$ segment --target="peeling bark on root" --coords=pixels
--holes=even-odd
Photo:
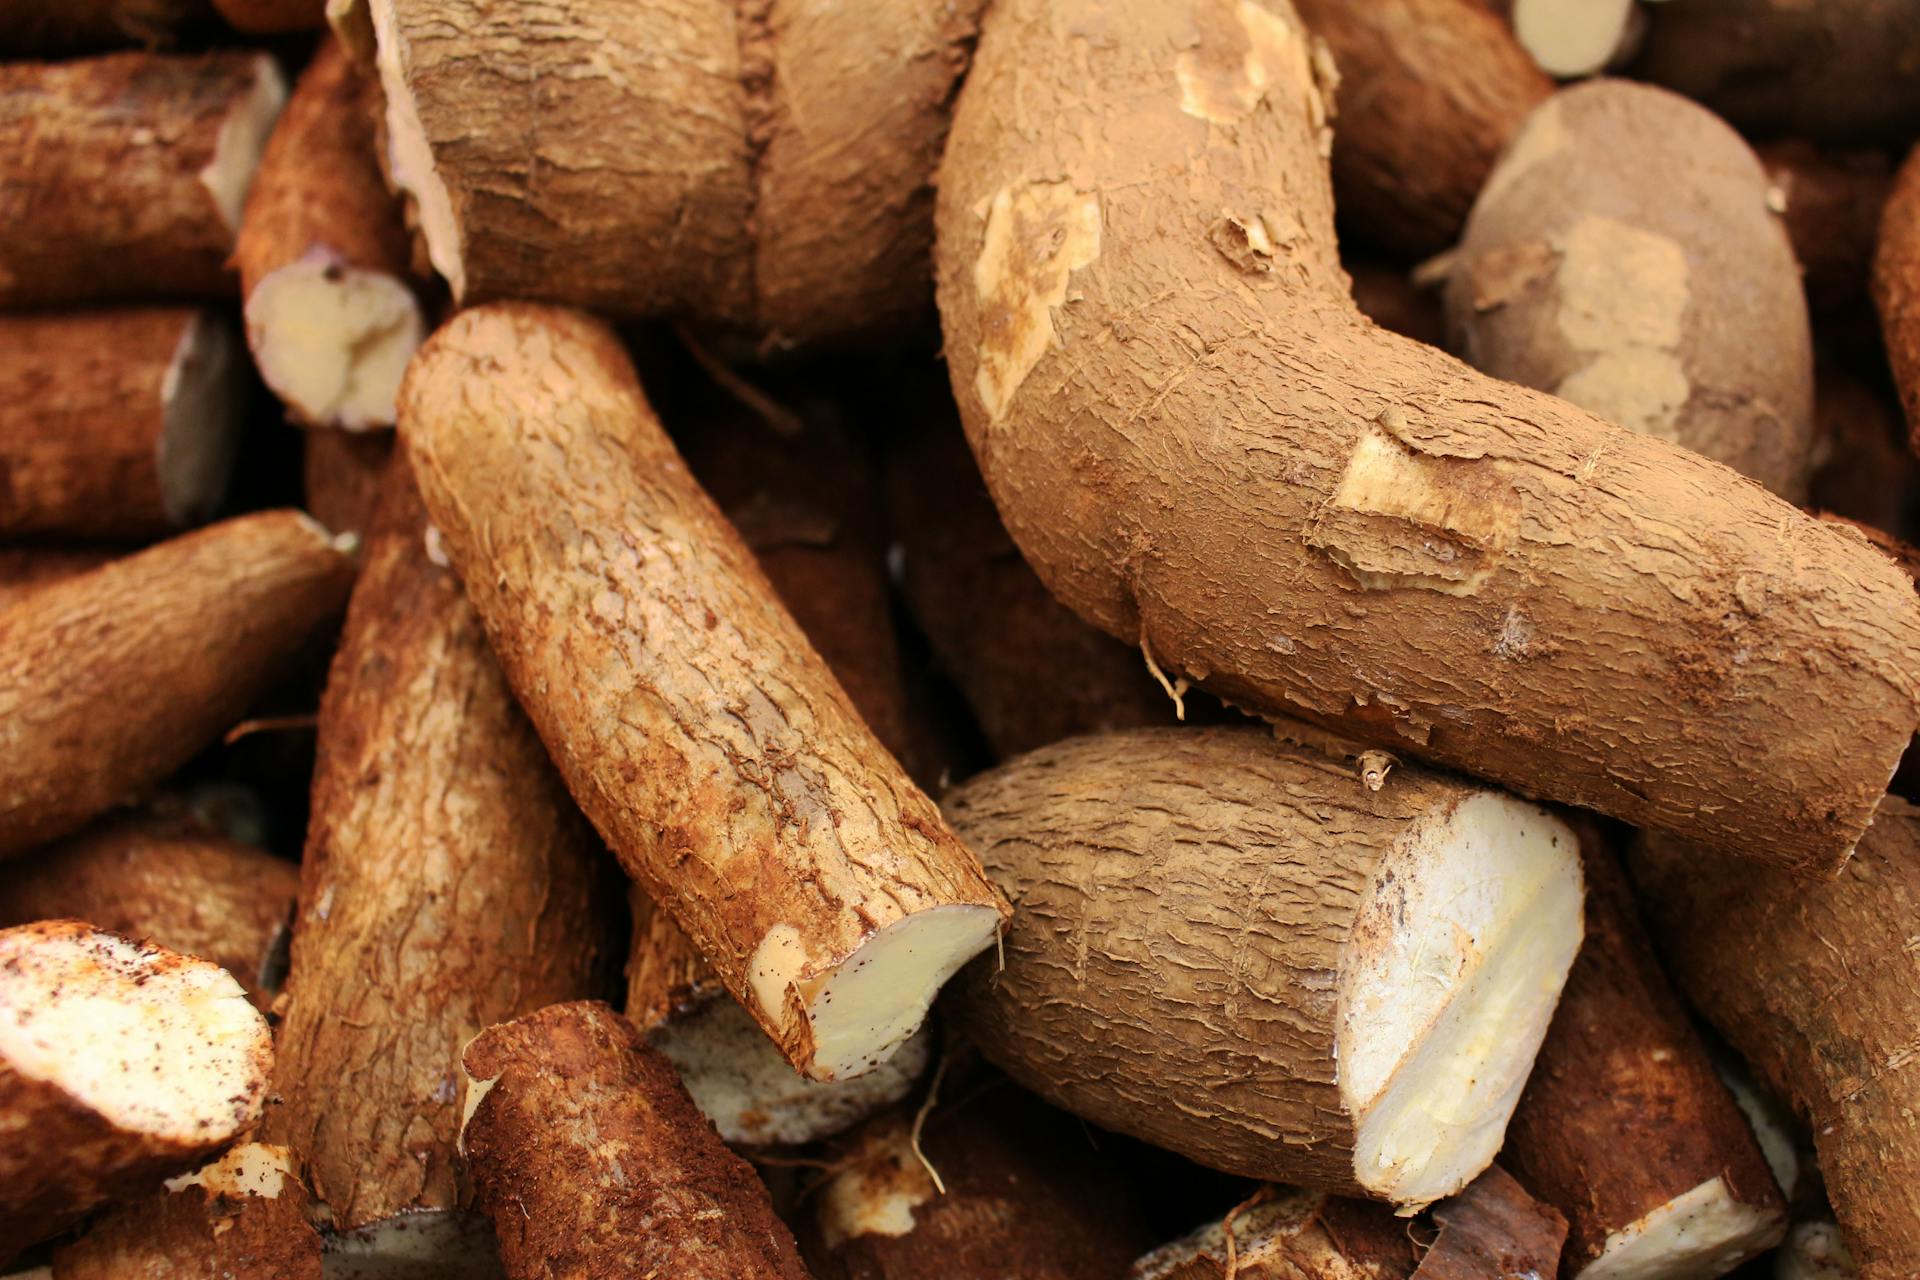
[[[990,941],[1006,909],[973,858],[867,728],[732,529],[694,482],[661,429],[614,334],[596,321],[556,309],[506,303],[462,312],[423,346],[401,391],[401,425],[427,505],[508,677],[576,798],[632,876],[681,926],[794,1065],[815,1079],[845,1078],[870,1069],[917,1028],[941,983]]]
[[[425,516],[403,458],[390,467],[372,537],[322,703],[312,805],[274,1094],[261,1134],[296,1151],[335,1231],[346,1232],[413,1213],[461,1208],[467,1200],[456,1171],[458,1053],[486,1026],[553,1003],[589,994],[607,943],[596,906],[600,854],[508,690],[452,572],[430,560]]]
[[[1920,454],[1920,148],[1916,148],[1899,169],[1881,216],[1873,269],[1873,292],[1890,364],[1908,422],[1910,448]]]
[[[1794,503],[1805,499],[1813,431],[1813,348],[1805,297],[1788,235],[1768,207],[1769,179],[1746,142],[1706,109],[1664,90],[1618,79],[1565,88],[1532,114],[1483,188],[1453,260],[1445,298],[1452,347],[1493,377],[1554,393],[1620,426],[1668,440],[1732,467]]]
[[[259,1115],[273,1058],[270,1031],[231,976],[209,963],[100,931],[77,921],[45,921],[0,932],[0,1127],[8,1136],[0,1148],[0,1266],[26,1245],[54,1235],[106,1200],[144,1193],[169,1176],[195,1168],[249,1127]]]
[[[0,534],[136,540],[160,537],[209,517],[223,500],[246,413],[249,378],[238,338],[224,317],[209,309],[145,307],[78,312],[0,316],[0,346],[8,355],[0,365]]]
[[[1408,1280],[1418,1263],[1418,1253],[1408,1223],[1383,1206],[1329,1197],[1325,1193],[1269,1187],[1261,1199],[1137,1259],[1128,1274],[1128,1280]]]
[[[329,529],[363,536],[370,526],[379,497],[381,480],[394,453],[394,432],[351,432],[330,428],[314,428],[304,432],[303,495],[305,509]]]
[[[1460,1189],[1493,1158],[1579,942],[1580,879],[1575,835],[1542,809],[1405,765],[1372,790],[1351,762],[1249,730],[1140,730],[1073,740],[1026,755],[955,790],[947,812],[1016,907],[1001,967],[985,956],[959,982],[953,1012],[982,1052],[1022,1084],[1085,1118],[1225,1171],[1420,1206]]]
[[[84,53],[126,46],[158,48],[174,44],[179,35],[213,16],[209,0],[73,0],[53,5],[44,0],[0,0],[0,49],[8,58],[51,57]]]
[[[790,1233],[774,1214],[767,1192],[750,1166],[726,1148],[680,1086],[668,1061],[646,1045],[638,1030],[600,1003],[558,1005],[481,1033],[461,1055],[466,1077],[462,1145],[480,1203],[493,1220],[510,1280],[620,1280],[635,1276],[671,1276],[678,1280],[807,1280]]]
[[[1300,0],[1296,7],[1315,37],[1325,42],[1338,74],[1338,88],[1329,95],[1335,107],[1332,160],[1339,215],[1365,238],[1403,255],[1424,256],[1452,246],[1496,159],[1534,106],[1554,88],[1503,22],[1475,0]]]
[[[124,297],[231,297],[236,281],[228,266],[245,196],[263,145],[287,93],[274,60],[262,54],[229,52],[190,57],[130,52],[68,63],[0,64],[0,222],[9,232],[0,243],[0,306],[15,308]]]
[[[1881,214],[1891,187],[1893,169],[1886,152],[1877,150],[1823,151],[1801,140],[1763,144],[1757,151],[1771,184],[1770,201],[1783,222],[1802,271],[1809,309],[1822,317],[1850,312],[1866,301]]]
[[[169,1181],[165,1190],[102,1215],[77,1242],[60,1247],[55,1254],[53,1280],[322,1280],[321,1242],[307,1218],[307,1197],[294,1172],[292,1155],[284,1148],[251,1143],[232,1148],[222,1159],[196,1172]]]
[[[1632,894],[1606,838],[1590,819],[1579,823],[1588,892],[1584,943],[1507,1134],[1500,1160],[1538,1197],[1565,1213],[1570,1228],[1563,1270],[1570,1280],[1711,1280],[1779,1242],[1786,1228],[1786,1210],[1755,1136],[1662,973],[1638,920]]]
[[[232,973],[264,1012],[276,993],[270,970],[285,946],[298,884],[296,866],[259,849],[214,834],[191,821],[137,814],[109,817],[46,849],[0,866],[0,927],[56,918],[80,919],[107,931],[154,941],[169,949],[207,960]]]
[[[939,276],[949,369],[973,447],[1009,530],[1052,591],[1086,618],[1240,706],[1346,726],[1385,746],[1648,827],[1680,831],[1705,848],[1830,874],[1846,860],[1920,718],[1920,600],[1873,549],[1673,444],[1623,431],[1553,398],[1490,380],[1431,350],[1363,323],[1340,276],[1323,155],[1325,106],[1305,38],[1282,0],[1186,0],[1143,6],[1080,0],[1002,0],[992,8],[955,120],[939,184]]]
[[[0,858],[75,831],[96,814],[171,773],[242,714],[343,601],[352,577],[351,564],[323,529],[295,511],[273,511],[229,520],[36,590],[0,614]]]
[[[1913,947],[1914,920],[1920,919],[1920,809],[1888,796],[1844,873],[1830,884],[1809,884],[1769,870],[1732,877],[1710,874],[1682,845],[1661,836],[1641,840],[1630,863],[1642,900],[1680,988],[1775,1093],[1790,1099],[1810,1126],[1828,1194],[1865,1280],[1897,1280],[1920,1270],[1920,1067],[1911,1049],[1920,1032],[1920,952]]]
[[[303,73],[267,144],[245,206],[234,254],[246,307],[248,342],[263,376],[297,422],[356,430],[393,424],[393,401],[405,364],[424,334],[420,308],[407,279],[410,247],[399,201],[388,191],[377,164],[375,133],[380,100],[378,82],[356,70],[338,42],[328,39]]]

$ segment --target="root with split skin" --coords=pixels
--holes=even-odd
[[[1403,764],[1373,791],[1352,762],[1250,730],[1141,730],[1076,739],[1020,757],[954,791],[947,813],[1015,906],[1001,969],[987,956],[966,973],[954,1009],[964,1032],[1017,1081],[1083,1117],[1231,1173],[1298,1183],[1417,1208],[1460,1189],[1494,1157],[1579,942],[1581,882],[1575,836],[1540,808]]]
[[[942,983],[991,942],[1006,910],[974,859],[856,714],[846,695],[775,595],[744,544],[695,483],[660,427],[613,332],[580,314],[525,304],[499,304],[464,311],[424,345],[401,390],[400,422],[428,508],[507,675],[573,794],[632,876],[684,928],[727,986],[800,1070],[815,1079],[844,1079],[872,1069],[918,1028]]]
[[[949,369],[971,442],[1010,532],[1052,591],[1089,620],[1241,707],[1342,725],[1387,748],[1656,829],[1679,830],[1706,849],[1832,874],[1861,834],[1920,718],[1920,598],[1862,538],[1818,522],[1727,470],[1667,442],[1627,432],[1561,401],[1490,379],[1358,316],[1338,267],[1326,165],[1327,103],[1305,33],[1285,0],[1183,0],[1151,5],[1072,0],[1002,0],[990,10],[953,126],[940,180],[938,274]]]
[[[54,1235],[106,1200],[144,1193],[169,1176],[192,1170],[254,1123],[264,1100],[273,1051],[267,1024],[232,977],[212,964],[69,920],[41,922],[0,931],[0,1116],[9,1138],[0,1151],[0,1265],[29,1243]]]

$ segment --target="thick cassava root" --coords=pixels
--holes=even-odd
[[[88,547],[55,548],[34,546],[0,548],[0,610],[39,587],[87,572],[114,558],[117,552],[108,548]]]
[[[0,858],[75,831],[94,815],[166,776],[240,716],[302,644],[342,604],[351,580],[352,564],[325,530],[297,512],[280,511],[235,518],[38,589],[0,612]]]
[[[1009,530],[1052,591],[1089,620],[1243,707],[1314,718],[1532,793],[1687,836],[1706,848],[1832,874],[1860,835],[1920,717],[1920,604],[1907,581],[1860,539],[1809,518],[1722,467],[1544,396],[1498,383],[1359,318],[1339,273],[1325,165],[1325,103],[1302,30],[1283,0],[1185,0],[1157,6],[1003,0],[990,11],[953,126],[939,184],[939,294],[953,383],[972,444]]]
[[[0,345],[9,355],[0,365],[0,534],[132,540],[160,536],[210,517],[225,494],[246,410],[247,364],[231,325],[216,312],[189,308],[146,307],[0,316]]]
[[[284,79],[271,57],[229,51],[193,57],[130,52],[74,62],[0,64],[0,223],[9,229],[0,246],[0,306],[19,307],[118,297],[226,297],[236,289],[229,265],[243,206],[261,151],[287,94]]]
[[[322,704],[312,804],[274,1088],[262,1136],[294,1149],[333,1232],[370,1241],[382,1225],[459,1212],[468,1204],[456,1167],[458,1054],[487,1025],[591,992],[608,938],[595,926],[599,852],[501,677],[452,571],[433,562],[423,513],[403,457],[392,466]]]
[[[1143,730],[1081,738],[1028,754],[955,790],[947,813],[1016,908],[999,963],[985,957],[963,977],[954,1011],[987,1058],[1056,1105],[1225,1171],[1421,1206],[1459,1190],[1493,1159],[1580,940],[1580,870],[1574,833],[1541,808],[1402,765],[1374,787],[1360,765],[1253,730]]]
[[[393,424],[393,402],[406,362],[423,336],[422,312],[407,280],[410,251],[399,205],[386,189],[376,161],[375,127],[380,99],[376,82],[356,71],[338,42],[328,40],[302,75],[266,146],[243,213],[233,258],[241,279],[249,344],[263,378],[301,424],[359,429]]]
[[[1920,990],[1911,933],[1920,905],[1920,810],[1892,796],[1885,798],[1853,859],[1835,882],[1811,885],[1768,869],[1733,877],[1712,875],[1678,841],[1646,837],[1634,848],[1631,867],[1642,901],[1680,989],[1776,1094],[1789,1100],[1810,1127],[1829,1198],[1865,1280],[1894,1280],[1920,1270],[1920,1067],[1911,1050],[1920,1029]]]
[[[816,1079],[847,1078],[874,1067],[917,1029],[942,982],[992,941],[1006,908],[934,807],[885,752],[660,429],[618,342],[606,327],[575,313],[518,303],[464,311],[424,345],[401,389],[400,422],[428,508],[508,677],[576,799],[638,884],[671,914],[795,1067]]]
[[[0,1128],[8,1137],[0,1147],[0,1265],[26,1245],[57,1233],[103,1201],[155,1189],[164,1177],[193,1169],[251,1125],[260,1111],[273,1058],[267,1024],[233,978],[215,965],[98,930],[77,921],[47,921],[0,931]]]
[[[646,1044],[636,1028],[600,1003],[558,1005],[485,1031],[464,1049],[464,1117],[461,1144],[481,1204],[494,1222],[509,1280],[607,1280],[635,1276],[672,1276],[679,1280],[807,1280],[790,1233],[774,1214],[766,1190],[747,1162],[727,1150],[681,1088],[669,1063]]]
[[[1446,298],[1451,345],[1478,368],[1503,380],[1550,391],[1622,427],[1667,439],[1734,468],[1794,502],[1806,496],[1814,417],[1812,337],[1798,267],[1783,226],[1768,207],[1769,180],[1750,148],[1718,118],[1684,98],[1650,86],[1608,79],[1564,89],[1534,111],[1481,192],[1452,265]]]

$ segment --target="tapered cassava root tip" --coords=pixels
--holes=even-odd
[[[404,282],[385,272],[347,265],[325,249],[317,249],[262,279],[246,300],[248,337],[264,380],[304,421],[359,431],[393,424],[395,399],[406,364],[424,336],[420,305]]]

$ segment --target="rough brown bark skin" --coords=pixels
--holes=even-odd
[[[1698,99],[1745,133],[1845,142],[1874,138],[1908,141],[1920,119],[1920,11],[1905,0],[1826,0],[1813,6],[1797,0],[1689,0],[1650,7],[1647,39],[1630,72]]]
[[[322,1280],[321,1241],[306,1217],[307,1195],[290,1171],[291,1157],[284,1148],[237,1147],[194,1183],[116,1208],[98,1217],[82,1238],[55,1250],[52,1280]],[[233,1161],[266,1150],[283,1169],[281,1182],[270,1188],[221,1174]]]
[[[1756,150],[1777,196],[1775,203],[1800,264],[1809,307],[1814,314],[1824,316],[1851,310],[1865,303],[1881,213],[1891,187],[1892,167],[1886,152],[1877,150],[1824,150],[1800,139],[1763,144]]]
[[[1579,824],[1588,893],[1585,941],[1510,1127],[1500,1159],[1536,1196],[1566,1214],[1569,1236],[1565,1254],[1566,1274],[1574,1276],[1600,1256],[1609,1237],[1703,1184],[1722,1178],[1728,1200],[1777,1219],[1773,1239],[1756,1243],[1754,1253],[1777,1244],[1787,1225],[1785,1205],[1748,1123],[1716,1070],[1686,1012],[1669,987],[1639,921],[1630,887],[1604,834],[1589,820]],[[1723,1271],[1743,1259],[1726,1257]]]
[[[1513,1177],[1497,1166],[1490,1168],[1461,1193],[1433,1207],[1433,1217],[1440,1231],[1413,1274],[1419,1280],[1532,1280],[1556,1274],[1568,1228],[1565,1218],[1554,1208],[1535,1200]]]
[[[67,834],[107,807],[169,774],[242,714],[343,601],[351,580],[351,564],[322,529],[295,511],[274,511],[229,520],[37,590],[0,613],[0,858]]]
[[[558,1005],[483,1032],[463,1052],[468,1113],[461,1142],[480,1203],[493,1220],[510,1280],[619,1280],[640,1275],[682,1280],[807,1280],[790,1233],[775,1215],[764,1187],[750,1165],[727,1149],[681,1087],[670,1064],[625,1020],[597,1001]]]
[[[930,909],[964,905],[1006,911],[974,859],[863,723],[735,533],[693,481],[659,425],[613,333],[578,313],[516,303],[464,311],[421,348],[402,387],[400,420],[425,500],[506,673],[577,800],[634,879],[671,913],[797,1068],[819,1076],[803,985],[843,963],[880,930]],[[790,936],[802,961],[787,973],[754,970],[768,937]]]
[[[402,460],[390,473],[321,709],[313,797],[274,1093],[262,1134],[299,1154],[316,1199],[328,1207],[335,1231],[352,1230],[405,1213],[463,1207],[453,1150],[459,1127],[457,1060],[462,1046],[485,1027],[554,1002],[589,995],[606,942],[595,901],[600,853],[508,690],[452,572],[428,559],[425,515]]]
[[[1231,1213],[1232,1244],[1228,1244],[1228,1218],[1207,1225],[1138,1259],[1128,1273],[1128,1280],[1407,1280],[1420,1260],[1408,1224],[1383,1206],[1331,1197],[1321,1192],[1263,1187],[1260,1199]]]
[[[1445,299],[1451,346],[1486,374],[1557,394],[1623,427],[1666,439],[1726,464],[1796,503],[1805,497],[1813,430],[1813,341],[1797,262],[1782,224],[1768,207],[1769,179],[1750,148],[1732,129],[1700,106],[1664,90],[1623,80],[1599,80],[1564,88],[1530,116],[1475,203],[1450,273]]]
[[[1332,155],[1337,206],[1343,223],[1378,245],[1407,255],[1425,255],[1451,246],[1497,158],[1533,107],[1554,89],[1502,20],[1474,0],[1302,0],[1295,6],[1315,37],[1325,41],[1339,75]]]
[[[42,585],[66,579],[99,567],[120,553],[112,548],[45,548],[34,546],[0,548],[0,610]]]
[[[273,1058],[271,1039],[261,1022],[249,1078],[234,1080],[231,1118],[200,1137],[189,1139],[124,1128],[53,1081],[30,1076],[0,1056],[0,1130],[8,1139],[0,1145],[0,1267],[28,1245],[59,1233],[103,1202],[143,1194],[158,1187],[163,1179],[194,1169],[236,1138],[258,1116]],[[0,932],[0,957],[17,966],[16,956],[47,938],[104,935],[81,921],[41,921]],[[110,960],[102,966],[129,988],[204,962],[149,944],[140,944],[141,969],[121,969]],[[167,1064],[121,1063],[127,1072]]]
[[[982,0],[937,4],[895,0],[851,6],[827,0],[683,0],[638,6],[619,0],[566,0],[557,29],[474,0],[376,0],[372,8],[385,62],[395,64],[414,102],[462,244],[456,258],[437,245],[436,263],[462,301],[527,296],[625,314],[674,312],[760,331],[772,347],[814,340],[888,336],[925,311],[934,172],[954,89],[963,75]],[[539,111],[529,114],[525,95],[499,93],[500,75],[539,90]],[[425,176],[418,165],[396,167],[398,181],[416,192]]]
[[[382,477],[396,449],[394,432],[352,432],[331,428],[315,428],[304,431],[303,489],[305,509],[324,525],[337,533],[363,533],[369,528],[379,496]]]
[[[1364,1196],[1354,1168],[1357,1121],[1342,1100],[1335,1049],[1342,976],[1369,942],[1356,932],[1359,909],[1386,855],[1422,815],[1447,813],[1476,788],[1402,765],[1372,792],[1349,762],[1248,729],[1144,729],[1080,738],[1040,749],[969,781],[947,796],[946,812],[1016,908],[1001,949],[976,961],[953,986],[952,1016],[987,1058],[1054,1105],[1226,1172]]]
[[[832,1177],[808,1198],[809,1224],[800,1231],[801,1249],[815,1280],[917,1280],[935,1275],[963,1280],[1115,1280],[1150,1243],[1145,1214],[1109,1156],[1104,1158],[1081,1125],[1000,1079],[965,1087],[949,1077],[943,1087],[944,1100],[928,1113],[920,1132],[920,1149],[945,1185],[942,1193],[912,1149],[913,1109],[892,1110],[868,1121],[835,1152]]]
[[[266,55],[234,51],[194,56],[125,53],[72,62],[0,64],[0,223],[9,229],[0,250],[0,304],[10,308],[117,297],[232,297],[236,278],[227,266],[236,232],[200,175],[214,161],[222,126],[246,105],[264,77],[279,87],[281,75]]]
[[[207,0],[77,0],[64,4],[49,4],[44,0],[0,0],[0,48],[9,57],[54,57],[132,45],[154,48],[170,45],[181,32],[211,17],[213,11]]]
[[[1284,0],[1191,0],[1135,6],[1005,0],[991,9],[950,137],[939,188],[939,287],[950,370],[969,435],[1008,528],[1055,595],[1113,635],[1148,642],[1163,668],[1202,680],[1238,706],[1320,719],[1531,793],[1687,835],[1705,848],[1833,873],[1858,837],[1919,718],[1920,609],[1909,586],[1861,540],[1805,516],[1725,468],[1525,389],[1513,388],[1361,321],[1340,277],[1322,158],[1324,98]]]
[[[1888,360],[1899,390],[1908,425],[1910,447],[1920,454],[1920,148],[1916,148],[1900,167],[1882,213],[1873,267],[1873,294],[1880,319]]]
[[[161,536],[209,516],[224,490],[224,483],[200,494],[195,510],[176,510],[163,481],[163,444],[167,443],[167,376],[182,345],[197,326],[225,324],[212,313],[189,307],[131,307],[100,310],[0,316],[0,345],[9,355],[0,365],[0,534],[136,540]],[[233,401],[219,410],[239,413],[244,359],[237,356],[232,375]],[[232,439],[237,429],[230,423],[208,423],[206,433]]]
[[[1173,723],[1175,706],[1149,674],[1139,651],[1091,627],[1054,599],[1021,556],[1001,523],[950,407],[889,441],[886,484],[893,527],[903,549],[901,584],[906,602],[944,672],[957,684],[995,756],[1002,759],[1082,733]]]
[[[275,994],[266,969],[286,937],[298,885],[297,867],[262,850],[218,836],[190,819],[133,814],[110,816],[35,855],[0,865],[0,927],[53,918],[81,919],[109,931],[152,940],[169,949],[209,960],[231,972],[264,1011]]]
[[[1776,1093],[1791,1100],[1810,1127],[1830,1200],[1866,1280],[1894,1280],[1920,1271],[1920,1067],[1910,1049],[1920,1032],[1920,977],[1912,935],[1920,910],[1920,809],[1889,795],[1841,877],[1828,884],[1809,884],[1763,868],[1737,876],[1714,875],[1674,840],[1645,838],[1634,849],[1630,866],[1644,907],[1679,988]]]
[[[244,33],[264,35],[318,29],[326,24],[326,0],[213,0],[214,6],[225,21],[236,30]]]
[[[649,1031],[679,1014],[725,994],[725,988],[712,968],[668,913],[662,910],[635,884],[628,895],[633,928],[625,973],[628,988],[624,1015],[643,1031]]]

